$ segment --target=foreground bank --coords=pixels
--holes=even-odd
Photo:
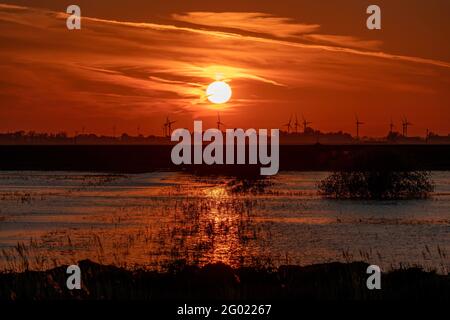
[[[53,300],[57,299],[82,300],[139,300],[162,301],[178,300],[182,301],[209,300],[268,300],[272,301],[293,300],[417,300],[450,301],[450,276],[427,272],[417,268],[400,269],[381,274],[381,290],[369,290],[365,282],[369,276],[366,272],[368,265],[362,262],[321,264],[302,267],[298,266],[283,266],[273,270],[250,268],[240,268],[234,269],[224,264],[212,264],[202,267],[178,265],[163,273],[141,270],[131,271],[116,267],[97,264],[88,260],[79,261],[82,282],[81,290],[68,290],[66,286],[67,274],[65,265],[47,271],[0,274],[0,300]]]

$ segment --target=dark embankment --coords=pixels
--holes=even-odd
[[[0,300],[52,300],[56,299],[95,300],[144,300],[161,301],[180,300],[184,301],[207,300],[252,300],[265,299],[273,301],[290,300],[417,300],[450,301],[450,276],[440,275],[414,268],[395,271],[382,275],[381,280],[382,290],[368,290],[366,286],[366,271],[368,264],[359,262],[351,263],[333,263],[303,267],[295,266],[284,266],[275,271],[270,271],[247,268],[234,269],[224,264],[214,264],[203,267],[179,267],[165,273],[146,271],[128,271],[117,267],[100,265],[87,260],[79,262],[82,275],[82,289],[69,291],[66,287],[66,267],[60,267],[44,272],[26,272],[18,274],[0,274]]]
[[[255,166],[232,165],[210,166],[174,166],[170,158],[172,146],[168,145],[31,145],[5,146],[0,146],[0,170],[56,170],[79,171],[125,172],[147,172],[157,170],[191,170],[201,173],[244,173],[259,172],[259,167]],[[406,160],[397,163],[408,163],[408,169],[415,170],[450,170],[450,145],[287,145],[280,147],[280,170],[320,170],[332,171],[360,167],[360,163],[356,159],[368,158],[364,165],[370,167],[378,164],[378,160],[370,160],[383,158],[388,160],[393,158]]]

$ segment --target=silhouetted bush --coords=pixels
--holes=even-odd
[[[423,171],[383,171],[374,170],[370,171],[343,171],[335,172],[320,182],[319,187],[319,193],[327,197],[338,199],[420,199],[427,198],[434,188],[429,172]]]

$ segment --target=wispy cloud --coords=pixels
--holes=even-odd
[[[219,27],[247,31],[255,33],[265,34],[283,38],[296,37],[302,34],[309,33],[318,30],[320,26],[317,24],[304,24],[293,21],[292,19],[280,17],[265,13],[251,12],[222,12],[218,13],[214,12],[189,12],[182,14],[173,14],[172,17],[175,20],[192,23],[193,24],[214,27]]]
[[[364,40],[351,36],[336,35],[318,34],[309,34],[303,36],[303,39],[308,40],[315,42],[324,43],[343,47],[363,49],[376,50],[380,49],[382,45],[382,41],[376,40]]]
[[[306,34],[294,33],[299,35],[296,40],[308,40],[308,42],[281,40],[231,32],[227,32],[216,30],[207,30],[190,27],[183,27],[172,25],[165,25],[149,23],[143,23],[116,21],[85,17],[85,20],[102,23],[163,31],[194,33],[213,37],[246,41],[263,42],[275,45],[280,45],[301,48],[319,49],[329,51],[346,53],[387,59],[400,60],[411,62],[427,64],[450,68],[450,63],[443,61],[418,57],[391,54],[377,50],[381,47],[382,42],[375,40],[363,40],[352,36],[320,34]],[[265,26],[262,22],[251,24],[255,33],[258,26],[261,30],[265,30],[268,32],[261,32],[271,35],[286,35],[289,33],[278,32],[284,28],[280,28],[275,32],[269,33],[269,29],[273,29],[292,20],[280,18],[278,19],[273,18],[278,22],[273,25],[266,23]],[[210,23],[205,25],[220,27],[226,23],[219,20],[215,20],[211,19]],[[305,26],[306,25],[296,25],[298,30],[302,29],[303,33],[307,33]],[[251,28],[249,23],[249,27],[235,28],[250,31]],[[310,30],[315,30],[321,26],[318,25],[307,25],[315,27]],[[65,18],[67,15],[62,13],[57,15],[61,18]],[[371,49],[377,51],[359,50],[357,49]],[[211,15],[221,15],[221,13],[211,13]],[[311,45],[310,41],[317,43]],[[178,15],[173,15],[179,20]],[[201,21],[199,16],[197,22]],[[291,23],[286,24],[291,25]]]
[[[6,4],[0,3],[0,9],[8,9],[25,10],[29,10],[30,8],[28,7],[16,5]]]

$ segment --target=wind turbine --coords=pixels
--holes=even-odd
[[[217,128],[220,132],[221,131],[220,128],[221,124],[223,126],[225,126],[225,124],[221,122],[220,118],[220,114],[218,113],[217,112],[218,120],[216,123],[217,124]]]
[[[391,117],[390,126],[390,132],[392,135],[393,131],[393,130],[395,126],[392,120],[392,119]]]
[[[407,137],[408,135],[408,126],[410,126],[413,124],[411,123],[410,123],[406,117],[404,117],[403,122],[403,136]]]
[[[171,135],[172,128],[172,124],[176,123],[176,121],[170,121],[169,117],[166,118],[166,123],[164,124],[165,130],[165,135],[167,136]]]
[[[295,129],[295,133],[298,133],[298,128],[299,124],[297,114],[295,114],[295,121],[294,125]]]
[[[292,127],[291,122],[292,124],[292,113],[291,115],[288,123],[283,126],[286,126],[287,127],[287,131],[289,134]]]
[[[357,139],[359,139],[359,129],[361,125],[364,125],[364,123],[359,121],[359,119],[357,115],[355,115],[356,121],[356,127]]]
[[[302,114],[303,122],[303,130],[305,134],[307,128],[309,124],[312,124],[312,122],[307,121],[303,115]]]

